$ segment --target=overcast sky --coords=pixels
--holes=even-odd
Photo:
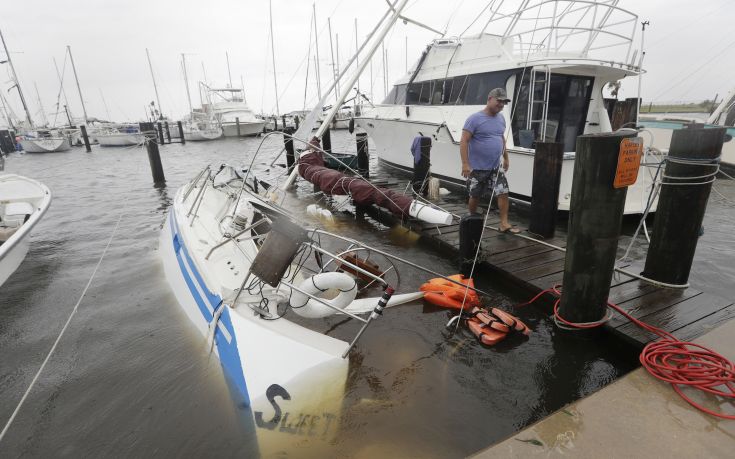
[[[64,87],[74,116],[81,116],[81,107],[70,64],[65,58],[66,44],[71,46],[88,115],[103,119],[136,120],[143,118],[146,105],[156,99],[145,50],[149,49],[164,114],[177,118],[189,111],[181,67],[181,54],[185,52],[193,105],[200,105],[196,82],[206,79],[212,87],[229,84],[226,56],[228,52],[233,86],[244,84],[247,100],[255,112],[275,113],[276,101],[269,35],[268,0],[211,0],[207,2],[172,0],[110,2],[102,0],[6,0],[3,5],[0,25],[34,120],[41,121],[36,85],[46,114],[53,121],[60,86],[53,59],[64,72]],[[732,34],[735,6],[733,0],[621,0],[618,5],[651,22],[645,33],[645,55],[642,88],[643,101],[698,101],[724,95],[735,86],[735,41]],[[308,0],[273,0],[273,30],[280,113],[303,108],[313,2]],[[386,0],[317,0],[316,7],[322,87],[328,84],[332,60],[326,19],[331,17],[333,41],[343,65],[355,51],[355,17],[359,39],[363,40],[387,8]],[[405,15],[455,36],[462,33],[489,2],[476,0],[410,0]],[[406,71],[406,61],[413,63],[436,34],[409,24],[398,23],[384,43],[388,56],[387,72],[390,84]],[[369,66],[361,79],[361,89],[380,101],[383,96],[383,61],[378,53],[373,61],[371,82]],[[16,91],[6,92],[11,85],[8,64],[0,64],[0,83],[15,112],[22,117],[22,108]],[[306,102],[307,109],[316,99],[312,46]],[[637,80],[625,82],[620,97],[636,97]],[[635,49],[640,47],[640,24],[636,30]]]

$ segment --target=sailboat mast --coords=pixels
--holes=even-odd
[[[146,48],[146,54],[153,83],[155,95],[156,95],[156,100],[158,104],[159,116],[161,117],[163,116],[163,112],[161,104],[154,74],[150,57],[148,48]],[[109,114],[108,117],[109,119]]]
[[[278,100],[279,96],[277,82],[276,66],[275,62],[274,41],[274,34],[272,18],[272,0],[269,2],[270,24],[270,35],[271,41],[272,61],[274,77],[274,82],[276,101],[276,116],[280,116],[279,102]]]
[[[73,71],[80,99],[83,111],[84,119],[84,125],[88,124],[88,118],[86,110],[84,103],[76,69],[71,51],[70,45],[67,45],[67,51],[69,55],[72,66]]]
[[[30,128],[33,128],[33,123],[28,107],[21,89],[20,84],[15,71],[10,54],[8,50],[1,30],[0,31],[0,40],[2,42],[13,77],[14,82],[17,89],[23,106],[26,114],[26,119],[28,123]]]
[[[355,26],[356,54],[356,65],[359,66],[359,42],[358,35],[357,22],[357,18],[355,18]],[[357,83],[357,88],[358,94],[360,91],[360,80],[358,76]],[[355,101],[355,106],[357,103],[357,98]]]
[[[193,111],[191,100],[188,80],[186,68],[185,55],[184,53],[181,54],[182,58],[182,66],[184,77],[186,90],[189,109],[190,115]]]
[[[328,18],[328,28],[330,45],[331,59],[332,73],[332,77],[335,81],[334,90],[335,99],[339,97],[339,85],[337,79],[338,72],[336,71],[335,60],[333,42],[332,38],[331,25],[331,18]]]
[[[105,99],[101,88],[98,88],[104,106],[106,111],[107,119],[109,121],[111,121],[111,117],[108,106]],[[160,109],[160,104],[159,106],[159,111]]]
[[[37,97],[38,105],[41,112],[41,117],[44,124],[44,125],[48,127],[48,120],[45,113],[41,100],[37,85],[35,81],[34,82],[34,86]]]
[[[226,52],[226,58],[228,74],[230,88],[233,88],[232,81],[231,73],[230,68],[230,64],[229,59],[228,52]]]
[[[54,57],[53,60],[60,86],[60,90],[64,97],[66,110],[68,119],[71,119],[70,111],[68,109],[69,104],[68,100],[63,83],[63,78],[60,72],[59,71],[57,63]],[[70,120],[70,122],[70,127],[72,124]]]
[[[316,57],[316,71],[317,85],[318,97],[320,100],[322,96],[321,87],[321,81],[319,65],[320,60],[319,53],[318,37],[317,22],[316,16],[315,3],[313,5],[313,15],[314,23],[313,21],[315,41]]]

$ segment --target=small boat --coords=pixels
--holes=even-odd
[[[40,182],[14,174],[2,174],[0,178],[0,285],[2,285],[19,266],[27,254],[30,244],[30,234],[32,230],[46,212],[51,202],[51,194],[48,188]]]
[[[26,153],[44,153],[68,151],[71,147],[69,137],[61,132],[53,130],[37,130],[24,133],[20,138],[19,142]]]
[[[93,136],[98,142],[100,146],[126,146],[143,145],[145,138],[138,125],[120,125],[118,126],[111,126],[102,128],[95,132]]]

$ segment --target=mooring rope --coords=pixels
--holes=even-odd
[[[129,199],[130,193],[126,193],[126,197],[114,228],[96,265],[91,275],[78,300],[67,319],[37,372],[15,408],[0,434],[0,443],[1,443],[26,400],[46,366],[71,322],[88,290],[91,285],[102,262],[115,236],[126,210]]]

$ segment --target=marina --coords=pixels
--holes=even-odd
[[[179,35],[176,52],[160,40],[162,30],[146,29],[114,52],[118,64],[136,56],[135,75],[126,64],[100,78],[105,66],[82,41],[43,52],[65,54],[53,72],[38,71],[36,37],[20,38],[14,27],[3,25],[1,65],[10,78],[0,98],[0,448],[9,457],[87,456],[394,457],[578,457],[647,455],[729,457],[735,413],[735,378],[731,333],[735,315],[733,128],[735,106],[731,87],[721,99],[723,75],[700,74],[713,60],[665,84],[659,63],[668,45],[641,14],[664,18],[669,12],[622,0],[483,2],[444,6],[392,0],[373,5],[289,5],[273,0],[252,7],[244,28],[236,6],[205,34]],[[700,87],[721,92],[699,104],[704,113],[643,116],[641,106],[681,110],[694,104],[661,104],[661,97],[695,76]],[[182,31],[192,18],[186,9],[168,13]],[[693,21],[719,20],[720,4]],[[37,100],[27,100],[23,92],[32,81]],[[117,27],[108,21],[112,45]]]

